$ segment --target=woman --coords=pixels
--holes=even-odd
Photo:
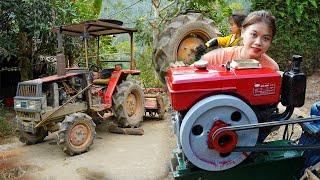
[[[264,53],[268,50],[271,43],[276,34],[276,30],[275,19],[272,14],[266,11],[262,10],[260,11],[255,11],[249,14],[244,21],[242,25],[241,36],[243,40],[243,46],[238,46],[219,49],[214,50],[204,55],[201,59],[208,61],[209,65],[218,64],[224,64],[228,61],[232,61],[234,59],[254,59],[258,60],[262,67],[268,67],[277,71],[280,69],[277,63],[267,55]]]

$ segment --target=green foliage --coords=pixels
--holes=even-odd
[[[252,0],[252,6],[253,10],[265,9],[270,11],[276,17],[277,30],[277,34],[270,48],[267,53],[280,65],[280,69],[284,70],[289,68],[292,55],[297,54],[301,55],[303,57],[302,68],[306,74],[311,74],[316,71],[320,64],[319,58],[320,56],[320,25],[320,1],[316,0],[288,0],[284,1],[280,0],[274,0],[271,4],[269,0]]]
[[[223,36],[228,35],[229,35],[229,17],[234,13],[244,13],[245,15],[244,8],[242,2],[238,1],[235,1],[229,2],[225,0],[204,0],[206,1],[200,0],[195,0],[191,1],[188,1],[188,5],[187,8],[190,9],[194,9],[198,10],[204,14],[207,17],[215,21],[216,26],[218,27]]]
[[[101,36],[100,39],[100,56],[101,54],[103,58],[113,58],[109,56],[105,56],[105,54],[110,54],[117,53],[118,51],[118,50],[113,44],[112,46],[113,39],[114,41],[113,37],[107,36]]]
[[[75,0],[71,1],[57,0],[46,1],[38,0],[11,0],[9,1],[1,1],[0,4],[1,19],[0,38],[0,61],[7,60],[25,59],[29,62],[20,62],[20,64],[35,64],[40,63],[39,55],[55,55],[57,43],[56,42],[56,35],[48,31],[53,27],[79,22],[85,20],[98,18],[99,13],[102,1],[100,0]],[[70,52],[66,52],[68,58],[73,58],[76,48],[77,47],[73,47]],[[26,34],[26,40],[21,40],[22,34]],[[68,42],[65,43],[69,44],[71,48],[73,43]],[[29,70],[25,66],[23,70]]]
[[[169,8],[164,11],[160,13],[160,18],[165,18],[164,22],[173,18],[179,14],[181,10],[184,11],[188,9],[193,9],[201,12],[209,18],[214,20],[216,25],[224,35],[229,34],[229,24],[228,17],[233,13],[239,13],[244,11],[241,2],[234,2],[230,3],[223,0],[190,0],[188,1],[177,1],[177,3],[171,6],[174,8]],[[139,68],[141,71],[140,77],[145,84],[146,87],[156,87],[160,86],[158,79],[155,74],[155,71],[152,64],[152,55],[154,52],[153,46],[154,48],[154,36],[152,26],[154,22],[148,22],[148,15],[146,15],[138,19],[135,27],[139,30],[136,34],[136,41],[139,46],[138,55],[137,59]],[[160,29],[160,33],[164,27],[165,23],[161,23],[156,28]],[[167,4],[162,4],[162,7],[166,5]]]
[[[96,12],[99,13],[102,6],[102,0],[95,0],[93,4],[93,7]]]
[[[151,47],[153,46],[146,46],[144,49],[138,52],[137,63],[137,70],[138,68],[141,72],[139,76],[139,80],[143,83],[143,87],[147,88],[150,87],[162,87],[162,83],[160,82],[156,76],[156,72],[152,63],[152,58],[153,50]]]
[[[4,137],[8,137],[12,135],[13,135],[13,124],[7,121],[4,117],[0,117],[0,138]]]
[[[2,57],[10,60],[11,57],[16,58],[19,54],[18,45],[19,47],[19,39],[18,32],[25,32],[27,36],[28,42],[26,49],[31,49],[41,41],[46,42],[48,36],[48,30],[50,25],[47,23],[52,21],[52,16],[48,15],[50,11],[50,5],[47,1],[33,0],[26,1],[16,0],[10,1],[0,1],[1,20],[2,18],[4,20],[0,23],[4,28],[0,28],[0,47],[6,50],[10,54]],[[38,41],[32,43],[32,37],[33,38]],[[47,32],[43,34],[42,32]],[[31,51],[30,55],[33,53]]]
[[[135,37],[137,44],[141,47],[149,46],[153,46],[153,41],[152,28],[150,24],[145,20],[148,18],[144,17],[140,17],[142,18],[139,18],[134,27],[138,29],[138,31],[135,35]]]
[[[137,67],[141,72],[139,76],[139,80],[143,83],[143,86],[147,88],[150,87],[161,87],[161,83],[158,79],[155,72],[156,72],[153,65],[152,57],[154,49],[153,32],[151,24],[147,21],[147,17],[143,17],[139,18],[134,27],[138,29],[138,31],[135,35],[135,42],[136,42],[138,46],[137,50],[135,54],[136,59]]]
[[[12,120],[11,122],[6,119],[7,116],[8,118],[8,111],[4,109],[4,105],[0,99],[0,143],[2,139],[3,141],[3,138],[8,137],[12,135],[13,135],[13,131],[14,127],[13,122]]]
[[[53,0],[52,3],[52,8],[55,13],[56,17],[54,24],[55,27],[63,25],[68,25],[81,22],[82,21],[93,19],[97,19],[99,15],[100,10],[102,1],[100,0],[77,0],[71,1],[57,0]],[[85,60],[83,42],[80,42],[78,37],[74,38],[70,37],[66,37],[64,42],[65,46],[64,52],[69,63],[69,65]],[[56,46],[57,42],[55,37],[52,42],[53,45]],[[93,40],[91,44],[94,47],[96,47],[96,42]]]

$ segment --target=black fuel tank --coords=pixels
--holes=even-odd
[[[299,55],[293,55],[292,60],[292,66],[291,70],[287,71],[283,74],[282,82],[281,97],[281,101],[282,105],[287,106],[297,107],[301,107],[304,105],[306,88],[306,75],[302,72],[300,70],[300,64],[302,61],[302,57]]]

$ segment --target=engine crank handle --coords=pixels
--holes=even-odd
[[[235,126],[231,126],[223,127],[218,129],[213,133],[212,138],[213,138],[219,133],[226,130],[230,130],[235,131],[253,129],[262,127],[273,126],[277,126],[293,124],[300,123],[308,122],[312,121],[316,121],[320,120],[320,116],[316,116],[318,117],[313,117],[298,119],[294,119],[283,121],[278,121],[259,123],[253,124],[239,125]]]
[[[304,150],[319,150],[320,148],[320,144],[318,145],[309,146],[303,145],[298,145],[280,146],[267,146],[265,147],[260,145],[256,146],[238,146],[232,151],[235,152],[261,152],[274,151],[278,151],[295,150],[299,150],[297,151]]]

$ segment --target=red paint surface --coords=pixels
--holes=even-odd
[[[236,146],[238,138],[237,134],[233,131],[229,130],[226,130],[222,131],[214,136],[214,138],[212,137],[215,131],[216,132],[220,128],[229,126],[229,125],[220,120],[216,120],[218,121],[215,121],[210,131],[208,138],[208,148],[213,149],[214,149],[220,153],[229,153],[233,151]],[[223,145],[219,144],[220,139],[224,136],[228,136],[230,137],[229,141],[225,142]]]
[[[166,79],[167,89],[173,110],[185,110],[191,108],[194,104],[202,99],[212,95],[221,94],[232,94],[242,99],[251,105],[259,105],[277,103],[280,97],[281,81],[281,76],[275,71],[269,68],[251,69],[231,69],[229,72],[224,66],[219,65],[215,66],[210,66],[205,70],[199,70],[193,66],[175,68],[171,68],[168,70]]]

